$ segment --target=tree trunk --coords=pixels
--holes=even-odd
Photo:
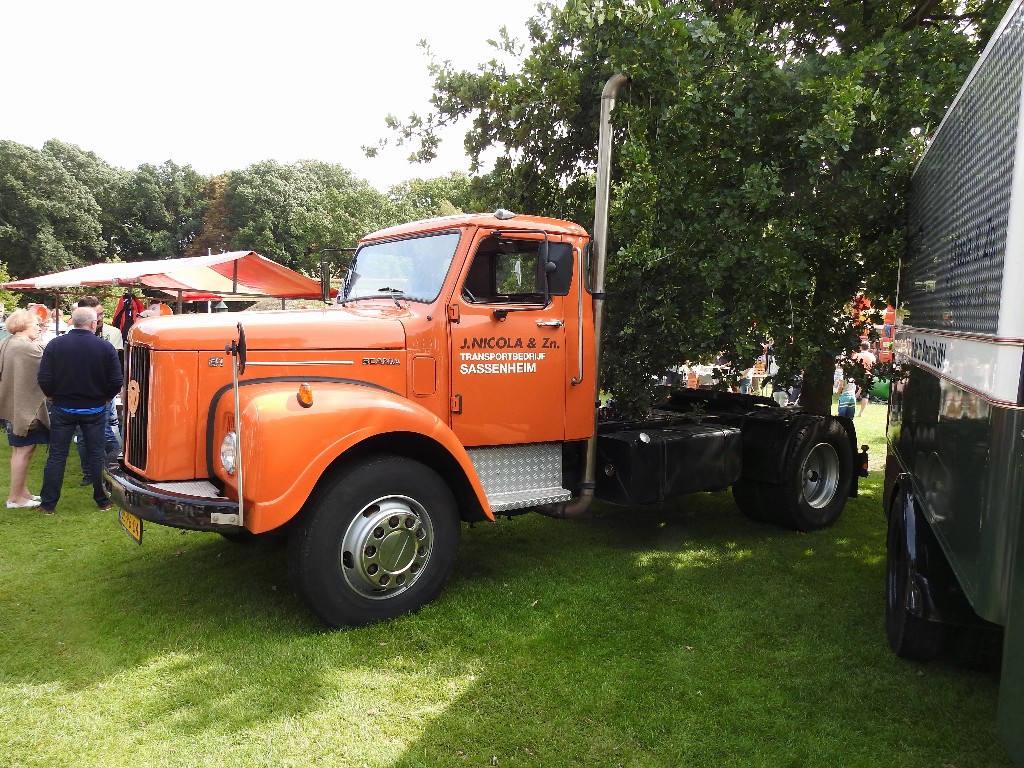
[[[832,399],[834,391],[834,378],[835,362],[830,355],[820,355],[815,359],[813,368],[809,366],[804,372],[800,401],[801,407],[808,412],[823,415],[829,415],[832,411]]]

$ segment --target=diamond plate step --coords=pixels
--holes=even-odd
[[[561,487],[562,476],[562,450],[560,442],[535,444],[501,446],[466,449],[483,486],[492,511],[499,512],[530,507],[541,504],[563,502],[571,499],[571,492]]]

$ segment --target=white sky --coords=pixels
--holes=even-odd
[[[464,128],[443,143],[438,160],[426,165],[405,162],[411,148],[397,147],[383,120],[389,112],[400,118],[426,110],[432,85],[418,41],[426,38],[438,60],[450,59],[459,69],[473,69],[496,54],[484,41],[496,38],[502,24],[520,41],[525,40],[525,20],[534,13],[536,0],[383,0],[353,3],[349,0],[172,0],[159,3],[145,0],[17,0],[6,4],[0,22],[0,67],[5,85],[0,93],[0,137],[38,148],[48,139],[58,139],[91,151],[111,165],[129,169],[170,160],[207,174],[240,169],[269,158],[286,164],[305,158],[341,164],[382,190],[409,178],[428,178],[468,168],[461,141]],[[366,158],[360,148],[387,136],[390,145],[375,159]]]

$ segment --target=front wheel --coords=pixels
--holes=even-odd
[[[291,535],[289,546],[289,565],[298,593],[319,617],[334,627],[359,626],[413,612],[438,597],[454,566],[460,531],[456,505],[449,488],[434,471],[419,462],[396,456],[381,456],[358,462],[337,475],[312,505]]]

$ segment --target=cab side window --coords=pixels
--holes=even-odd
[[[540,257],[540,240],[517,240],[502,238],[488,238],[479,247],[464,283],[463,298],[475,303],[545,303],[545,279],[550,295],[565,295],[571,282],[572,266],[572,246],[567,243],[549,243],[548,260],[556,264],[554,273],[547,273]]]

